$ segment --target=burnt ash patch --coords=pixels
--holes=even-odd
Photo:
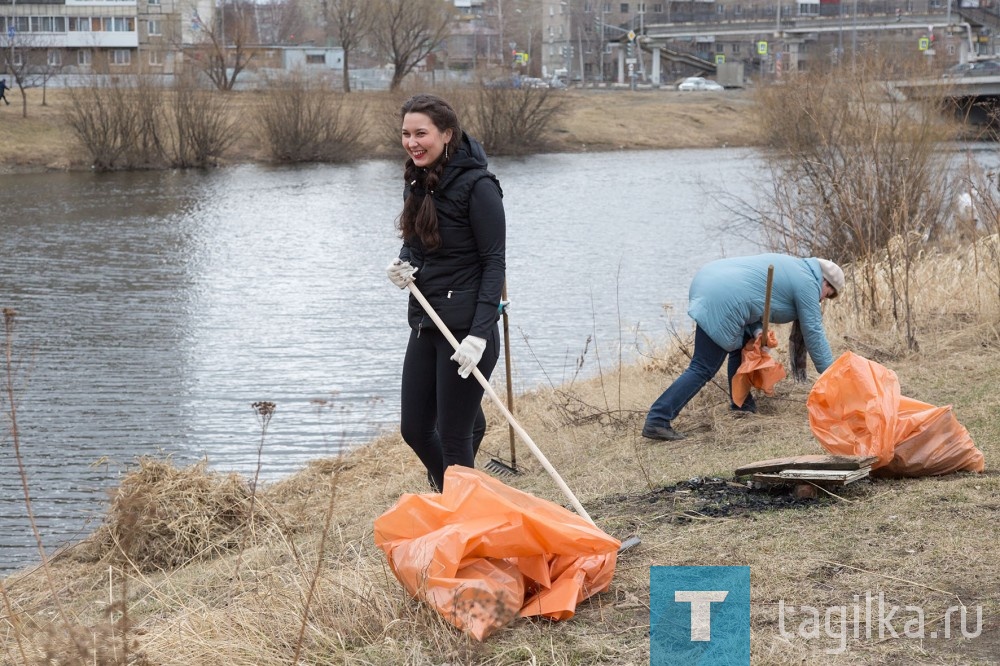
[[[761,488],[750,488],[747,482],[730,479],[696,477],[638,495],[619,495],[605,499],[606,509],[643,517],[655,516],[661,520],[669,522],[687,522],[707,517],[715,518],[747,516],[766,511],[807,508],[829,502],[829,498],[796,498],[789,486],[773,486]]]

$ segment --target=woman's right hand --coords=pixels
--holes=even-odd
[[[414,280],[414,275],[418,268],[413,266],[407,261],[403,261],[397,258],[387,267],[386,272],[391,282],[401,289],[405,289],[408,284]]]

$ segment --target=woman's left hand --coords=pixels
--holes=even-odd
[[[487,342],[485,339],[469,335],[464,338],[455,352],[450,358],[459,364],[458,374],[464,379],[469,377],[473,370],[478,364],[485,350]]]

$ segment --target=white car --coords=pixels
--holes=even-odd
[[[700,90],[709,91],[723,91],[724,87],[716,82],[705,78],[696,76],[687,78],[678,85],[677,89],[681,91],[696,91]]]

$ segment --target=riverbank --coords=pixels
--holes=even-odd
[[[825,321],[835,356],[848,350],[878,361],[898,374],[904,395],[936,405],[950,404],[985,456],[986,471],[933,478],[862,481],[817,499],[795,500],[787,494],[750,493],[732,474],[742,464],[774,457],[823,452],[810,432],[805,404],[809,385],[782,381],[774,398],[759,397],[760,413],[733,419],[721,389],[708,386],[674,423],[689,436],[681,442],[653,443],[638,435],[648,405],[687,363],[683,349],[675,345],[649,349],[644,363],[620,368],[606,364],[597,378],[519,396],[517,417],[600,526],[616,537],[638,532],[643,542],[621,556],[610,590],[581,603],[574,619],[559,623],[519,620],[481,644],[452,629],[421,603],[408,599],[373,542],[372,523],[404,493],[426,492],[426,476],[398,435],[387,436],[341,459],[319,459],[291,478],[259,488],[252,525],[234,518],[249,510],[247,480],[153,461],[127,478],[132,492],[120,499],[95,537],[56,556],[50,565],[3,580],[3,655],[14,665],[43,654],[57,663],[243,664],[281,663],[338,664],[640,665],[649,663],[649,570],[653,565],[740,565],[751,567],[751,652],[754,665],[996,664],[1000,646],[1000,565],[993,556],[1000,499],[1000,401],[995,386],[1000,367],[996,265],[986,260],[997,247],[995,237],[975,247],[940,254],[928,247],[914,267],[912,284],[919,351],[907,349],[888,314],[878,327],[857,309],[853,284],[826,308]],[[511,486],[562,504],[565,500],[539,464],[519,446],[520,475],[503,479]],[[508,451],[507,426],[492,407],[479,463]],[[898,609],[885,627],[879,602]],[[779,327],[779,357],[785,360],[786,327]],[[865,617],[866,594],[875,601],[874,615]],[[966,608],[965,625],[948,608]],[[805,609],[820,609],[816,622]]]
[[[751,92],[743,90],[730,90],[720,93],[705,92],[683,93],[673,90],[644,90],[638,91],[589,89],[583,90],[554,91],[565,103],[565,111],[556,121],[548,138],[546,152],[573,152],[633,149],[700,148],[753,145],[754,139],[750,110],[752,105]],[[85,169],[90,166],[65,117],[70,93],[57,88],[46,92],[43,106],[41,89],[29,89],[27,93],[27,118],[21,116],[20,94],[7,92],[12,101],[11,106],[0,106],[0,173],[31,171]],[[395,157],[399,154],[390,139],[382,140],[386,114],[394,113],[395,105],[388,93],[353,93],[347,97],[353,109],[369,117],[370,154],[375,157]],[[251,133],[246,133],[227,155],[227,164],[261,161],[260,143]],[[232,93],[238,99],[237,107],[246,110],[261,98],[254,93]]]

